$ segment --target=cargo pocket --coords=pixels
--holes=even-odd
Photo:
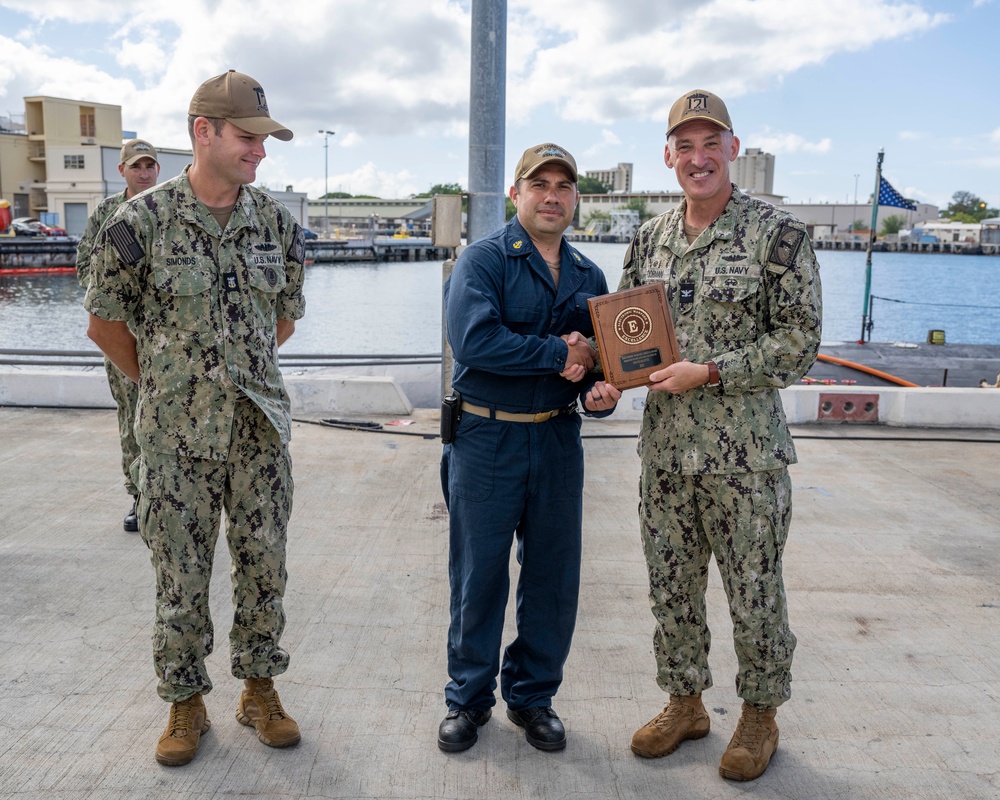
[[[713,340],[746,341],[756,339],[759,334],[757,328],[757,297],[761,282],[760,276],[717,275],[705,279],[701,286],[700,295],[705,313],[705,318],[711,328]]]
[[[208,269],[195,268],[191,269],[177,270],[158,267],[153,270],[153,280],[160,308],[160,320],[164,326],[197,332],[209,331],[211,324],[211,275]]]

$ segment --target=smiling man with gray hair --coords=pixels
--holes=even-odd
[[[630,746],[639,757],[664,757],[685,741],[706,736],[711,724],[700,694],[712,685],[705,600],[709,563],[714,554],[729,603],[739,667],[735,688],[744,702],[741,718],[719,766],[722,777],[747,781],[764,773],[779,742],[775,710],[791,696],[791,661],[797,639],[789,629],[781,558],[791,519],[791,484],[787,466],[797,460],[778,391],[803,377],[816,359],[821,332],[821,295],[818,265],[803,224],[792,216],[739,190],[730,180],[729,164],[737,158],[740,146],[726,105],[712,92],[693,90],[680,97],[670,109],[664,158],[685,193],[681,206],[643,224],[627,250],[620,290],[663,281],[683,360],[652,374],[640,435],[640,530],[649,574],[650,600],[656,624],[653,641],[658,683],[671,696],[664,710],[635,733]]]

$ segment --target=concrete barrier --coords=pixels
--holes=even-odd
[[[972,388],[922,388],[816,385],[796,385],[779,391],[789,424],[877,424],[898,427],[932,427],[1000,429],[1000,390]],[[618,419],[641,418],[647,389],[639,388],[625,392],[614,415]],[[865,411],[867,398],[874,398],[877,414]],[[824,412],[824,405],[833,406]]]
[[[851,386],[794,386],[780,391],[788,422],[794,424],[806,424],[810,423],[835,424],[853,420],[824,416],[822,398],[831,398],[836,406],[836,398],[875,397],[877,402],[877,423],[895,427],[928,427],[1000,429],[1000,390],[973,388],[922,388]]]
[[[293,413],[323,413],[377,415],[407,415],[413,412],[413,405],[393,378],[382,376],[352,376],[327,372],[320,374],[303,373],[284,377],[292,403]],[[103,369],[38,369],[10,368],[0,371],[0,406],[38,407],[115,408]]]
[[[821,385],[798,385],[779,391],[789,424],[876,424],[899,427],[979,428],[1000,430],[1000,389],[922,387],[918,388]],[[436,393],[425,391],[424,384],[435,382],[425,375],[402,386],[393,376],[353,375],[328,368],[322,371],[285,373],[285,380],[292,402],[293,413],[325,413],[363,415],[409,415],[415,406],[404,386],[411,386],[421,399],[416,407],[434,407],[426,398]],[[103,369],[47,369],[9,368],[0,370],[0,406],[108,408],[114,407]],[[613,417],[617,419],[641,419],[647,390],[639,387],[625,392]]]
[[[115,404],[110,392],[104,368],[71,369],[37,369],[10,367],[0,370],[0,406],[37,407],[115,408]]]
[[[405,416],[412,413],[413,407],[406,395],[392,377],[366,376],[355,377],[328,375],[317,376],[299,375],[285,378],[286,387],[290,395],[293,413],[332,413],[356,415],[394,415]]]

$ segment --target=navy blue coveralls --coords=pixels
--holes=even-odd
[[[444,692],[449,709],[493,707],[506,602],[509,594],[509,554],[515,534],[520,570],[516,596],[517,638],[505,649],[500,691],[509,708],[548,707],[560,684],[575,625],[580,580],[583,464],[579,414],[573,412],[539,423],[497,420],[464,412],[452,443],[444,447],[441,468],[442,485],[450,516],[450,556],[451,620],[448,638],[448,668],[451,679]],[[597,266],[563,241],[558,292],[546,263],[515,216],[505,227],[472,244],[462,253],[443,292],[448,336],[455,360],[453,385],[465,402],[506,412],[535,413],[575,405],[595,382],[592,375],[575,384],[561,377],[569,350],[560,336],[575,331],[593,335],[586,298],[607,293],[606,277]]]

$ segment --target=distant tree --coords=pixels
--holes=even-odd
[[[580,176],[578,182],[578,189],[581,194],[605,194],[610,191],[610,187],[594,178],[584,176]]]
[[[595,223],[600,222],[610,222],[611,217],[609,212],[596,210],[589,212],[583,222],[583,228],[588,229]]]
[[[646,199],[641,197],[633,197],[622,207],[628,210],[633,210],[639,213],[640,223],[645,222],[654,215],[648,210]]]
[[[956,212],[946,217],[949,221],[961,223],[975,224],[979,222],[980,220],[979,216],[970,213],[962,212]]]
[[[333,199],[348,199],[352,198],[352,195],[346,192],[340,191],[333,192],[329,192],[320,197],[321,200],[326,198]]]
[[[506,209],[505,213],[506,215],[505,219],[508,221],[514,217],[516,213],[516,208],[514,204],[509,197],[505,198]]]
[[[906,218],[901,215],[892,215],[883,219],[881,232],[883,235],[892,234],[896,234],[906,226]]]
[[[464,189],[458,183],[448,183],[446,184],[434,184],[427,192],[411,195],[415,198],[432,197],[435,195],[454,194],[464,194]]]
[[[954,193],[951,202],[946,209],[939,212],[941,218],[959,222],[975,223],[987,218],[998,216],[997,209],[988,207],[987,203],[973,193],[962,190]]]

